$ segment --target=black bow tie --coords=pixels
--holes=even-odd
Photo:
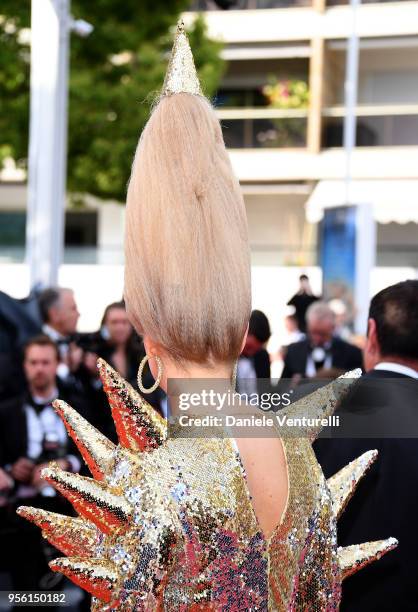
[[[38,402],[34,400],[32,396],[29,393],[27,398],[28,402],[35,410],[37,414],[40,414],[44,409],[45,408],[52,405],[53,400],[42,402]]]

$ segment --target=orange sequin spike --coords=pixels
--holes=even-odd
[[[103,360],[98,359],[98,366],[104,389],[108,397],[120,444],[124,447],[136,451],[148,451],[161,445],[167,436],[167,425],[165,420],[114,370]]]
[[[129,522],[132,512],[132,507],[124,498],[116,494],[104,484],[89,478],[66,472],[54,466],[42,469],[42,476],[68,499],[78,513],[98,526],[103,533],[109,534],[115,531],[125,531],[129,526]]]
[[[17,510],[17,514],[29,520],[42,529],[43,536],[47,538],[50,543],[66,555],[73,556],[87,557],[92,556],[99,540],[99,533],[96,527],[92,524],[80,518],[70,517],[36,508],[25,506],[20,506]]]
[[[61,558],[55,559],[48,564],[53,571],[61,572],[73,582],[107,604],[111,598],[113,588],[117,580],[117,572],[111,563],[98,560],[92,559],[87,562],[84,559],[76,558]]]

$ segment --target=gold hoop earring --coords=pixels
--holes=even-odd
[[[234,365],[232,373],[231,382],[232,387],[234,391],[236,391],[237,377],[238,363],[238,359],[237,359]]]
[[[163,365],[161,360],[158,355],[152,355],[151,358],[155,358],[158,368],[158,372],[157,377],[153,385],[148,389],[143,386],[142,380],[142,376],[144,368],[146,364],[150,358],[147,354],[141,361],[138,369],[137,378],[138,387],[142,393],[147,394],[151,393],[157,389],[160,384],[162,376],[163,370]]]

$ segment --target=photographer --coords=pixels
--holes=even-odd
[[[38,530],[15,514],[16,507],[22,504],[31,505],[58,512],[73,513],[70,504],[41,478],[41,471],[50,461],[54,461],[64,470],[78,472],[81,467],[81,459],[74,443],[68,436],[64,424],[51,405],[58,398],[65,400],[88,419],[83,401],[56,376],[59,359],[57,345],[48,336],[38,336],[27,342],[24,351],[24,369],[28,390],[25,394],[0,405],[0,468],[7,474],[9,487],[2,495],[2,533],[14,534],[12,549],[2,547],[7,559],[2,559],[1,565],[9,567],[14,590],[36,590],[42,587],[47,588],[52,576],[47,566],[46,545]]]

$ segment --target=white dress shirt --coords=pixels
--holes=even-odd
[[[307,360],[306,364],[305,375],[307,378],[311,378],[315,377],[317,372],[314,360],[312,355],[313,351],[310,351]],[[326,370],[332,368],[333,362],[332,364],[331,346],[331,342],[325,344],[322,348],[325,354],[325,359],[322,368]]]
[[[36,462],[42,453],[42,448],[44,437],[48,434],[54,434],[59,444],[64,445],[68,438],[65,426],[60,418],[51,405],[45,406],[38,414],[33,406],[28,403],[23,406],[26,415],[27,437],[27,457]],[[20,484],[16,493],[18,498],[25,498],[34,496],[38,492],[31,485]],[[69,461],[72,472],[79,472],[81,465],[79,459],[73,455],[66,455],[66,459]],[[34,402],[45,403],[49,400],[54,401],[58,396],[58,391],[56,388],[50,398],[33,397]]]
[[[43,333],[49,337],[53,342],[57,343],[60,357],[61,361],[58,365],[57,370],[57,374],[61,380],[66,380],[70,374],[70,370],[68,365],[65,362],[68,356],[69,349],[68,344],[58,344],[61,340],[66,340],[66,337],[61,334],[56,330],[47,324],[43,324],[42,329]]]
[[[414,370],[414,369],[395,362],[381,362],[376,365],[374,370],[382,370],[402,374],[411,378],[418,379],[418,371]]]

